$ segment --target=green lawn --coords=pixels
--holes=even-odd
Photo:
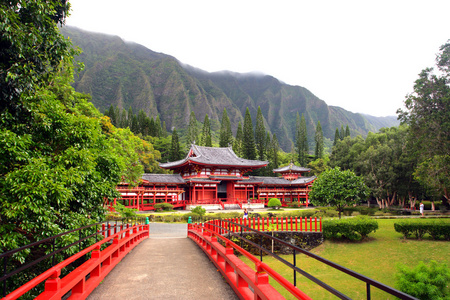
[[[379,228],[376,233],[371,233],[365,242],[334,242],[326,241],[320,246],[312,250],[313,253],[391,287],[395,287],[396,264],[401,263],[413,267],[420,261],[426,262],[433,260],[446,263],[450,268],[450,241],[433,241],[426,238],[420,241],[416,240],[405,240],[400,233],[395,232],[393,223],[397,220],[389,219],[378,219]],[[297,255],[297,266],[353,299],[366,299],[365,284],[362,282],[304,255]],[[335,296],[300,275],[297,275],[297,287],[314,299],[338,299]],[[269,257],[264,257],[263,261],[269,265],[286,278],[292,280],[293,276],[292,271],[277,261]],[[372,299],[394,299],[396,298],[371,287]],[[292,261],[292,255],[286,255],[284,259]],[[293,297],[289,294],[284,294],[289,299]],[[270,281],[275,287],[278,283]],[[285,291],[281,287],[280,292]]]

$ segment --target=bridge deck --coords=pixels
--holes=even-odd
[[[197,245],[187,237],[187,224],[159,224],[151,223],[150,228],[150,238],[144,241],[128,254],[90,295],[88,299],[92,300],[99,299],[232,299],[238,299],[233,290],[222,277],[214,265]]]

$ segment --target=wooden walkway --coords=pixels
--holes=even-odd
[[[115,268],[93,292],[87,299],[93,300],[102,299],[223,299],[238,299],[233,290],[223,278],[214,265],[197,245],[187,237],[187,224],[161,224],[151,223],[150,228],[150,238],[142,242],[118,264]]]

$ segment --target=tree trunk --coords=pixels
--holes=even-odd
[[[435,211],[435,204],[433,200],[431,203],[431,210],[434,211]]]
[[[379,197],[376,197],[377,205],[378,203],[380,210],[382,207],[382,202],[377,198]]]

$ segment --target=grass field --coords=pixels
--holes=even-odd
[[[320,246],[312,250],[313,253],[391,287],[395,287],[395,275],[397,271],[396,265],[399,263],[413,267],[420,261],[428,262],[432,259],[450,266],[450,241],[433,241],[426,238],[422,240],[405,240],[400,233],[394,231],[394,219],[378,219],[379,228],[375,233],[371,233],[368,239],[362,242],[334,242],[326,241]],[[353,299],[366,299],[366,287],[364,283],[345,274],[304,255],[297,255],[297,266]],[[297,287],[314,299],[338,299],[338,298],[300,275],[297,275]],[[264,257],[263,261],[273,268],[282,275],[293,282],[293,271],[271,257]],[[394,299],[396,298],[371,286],[372,299]],[[292,255],[282,256],[292,263]],[[289,294],[283,294],[288,300],[293,297]],[[285,290],[281,287],[277,287],[281,293]],[[270,281],[276,287],[278,283]]]

